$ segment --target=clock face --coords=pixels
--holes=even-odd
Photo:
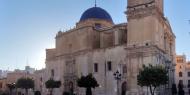
[[[143,4],[149,3],[155,0],[128,0],[128,6],[133,6]]]

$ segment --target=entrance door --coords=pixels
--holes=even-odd
[[[69,91],[71,94],[72,95],[73,95],[74,87],[72,80],[70,83],[69,81]]]
[[[122,87],[120,88],[122,88],[122,92],[121,95],[126,95],[127,87],[127,82],[126,81],[122,83]]]

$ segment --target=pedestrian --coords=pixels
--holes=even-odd
[[[178,84],[178,95],[184,95],[185,94],[183,88],[183,84]]]
[[[177,91],[176,84],[172,84],[172,95],[176,95],[177,93]]]

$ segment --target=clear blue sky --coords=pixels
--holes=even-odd
[[[54,38],[58,30],[67,30],[75,26],[75,23],[79,21],[81,14],[87,9],[94,6],[94,0],[0,0],[0,69],[6,70],[7,69],[12,70],[16,68],[23,69],[25,65],[29,64],[29,65],[38,69],[45,67],[45,49],[54,47],[55,42]],[[165,15],[169,20],[173,29],[173,31],[176,35],[176,49],[178,54],[182,54],[185,53],[190,59],[190,25],[187,20],[190,19],[190,11],[189,13],[190,5],[190,0],[165,0]],[[119,23],[126,22],[126,17],[124,11],[126,10],[127,0],[97,0],[98,6],[103,8],[109,12],[113,19],[115,23]]]

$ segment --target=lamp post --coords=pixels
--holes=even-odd
[[[115,79],[117,82],[117,95],[119,95],[119,82],[121,79],[121,73],[117,70],[117,71],[113,73],[115,74],[113,74]]]

